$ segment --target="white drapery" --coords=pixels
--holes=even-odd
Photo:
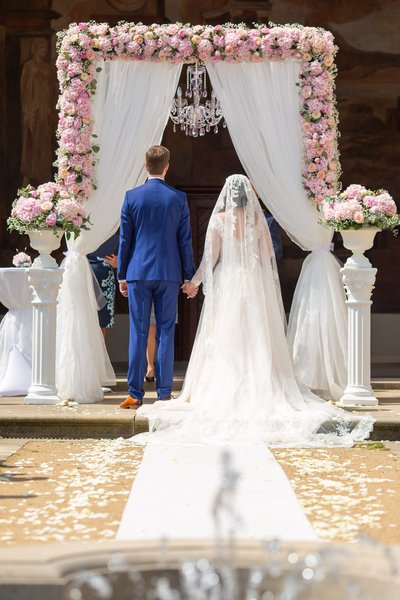
[[[337,399],[341,396],[347,377],[346,361],[347,353],[347,316],[338,263],[330,251],[332,232],[318,224],[319,212],[309,202],[302,184],[302,140],[299,113],[298,77],[300,65],[292,60],[254,63],[206,63],[213,89],[221,102],[223,111],[234,146],[246,172],[252,181],[262,200],[291,238],[303,249],[311,252],[304,262],[293,300],[288,329],[288,339],[291,346],[295,371],[298,380],[310,388]]]
[[[60,397],[83,403],[95,402],[103,398],[101,386],[115,384],[115,378],[98,322],[97,309],[90,267],[85,255],[93,251],[117,230],[119,225],[120,211],[126,190],[141,184],[145,181],[144,156],[148,147],[160,143],[168,118],[170,108],[180,75],[181,65],[123,60],[102,62],[97,65],[102,69],[97,78],[97,88],[93,103],[93,114],[98,143],[100,148],[96,170],[96,190],[85,205],[92,223],[91,231],[83,231],[77,240],[68,242],[68,251],[63,266],[65,270],[59,296],[57,351],[57,386]]]

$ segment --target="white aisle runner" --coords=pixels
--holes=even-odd
[[[228,447],[187,444],[172,444],[148,443],[140,468],[132,487],[117,534],[118,540],[201,539],[214,539],[215,533],[212,511],[214,499],[222,483],[222,450],[229,450],[233,469],[240,474],[235,504],[243,524],[237,529],[236,538],[249,539],[269,539],[274,537],[284,540],[314,540],[318,539],[285,474],[269,450],[263,445],[246,446],[234,445]]]

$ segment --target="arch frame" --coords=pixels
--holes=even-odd
[[[96,74],[101,60],[128,60],[165,61],[188,64],[200,61],[249,62],[295,60],[299,62],[299,109],[303,146],[302,182],[311,204],[319,206],[325,197],[337,193],[340,188],[339,180],[341,173],[338,148],[338,117],[335,94],[335,79],[337,71],[335,56],[338,49],[330,32],[323,29],[298,25],[256,25],[252,28],[229,24],[212,26],[208,25],[158,24],[148,25],[121,22],[113,28],[105,23],[88,22],[71,25],[58,34],[57,51],[57,71],[60,93],[57,105],[59,112],[57,135],[59,143],[55,165],[58,169],[57,182],[80,200],[85,201],[95,188],[96,154],[99,148],[94,129],[91,98],[96,93]]]

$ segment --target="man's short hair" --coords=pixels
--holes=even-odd
[[[153,146],[148,149],[145,156],[146,166],[148,171],[150,175],[161,175],[168,164],[170,159],[170,153],[168,149],[162,146],[158,145],[159,146]]]

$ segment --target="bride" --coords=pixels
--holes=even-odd
[[[202,261],[192,281],[195,286],[202,284],[205,298],[194,344],[181,394],[176,400],[157,402],[150,406],[141,407],[137,412],[149,418],[150,438],[195,441],[210,443],[221,441],[264,441],[273,446],[348,445],[368,437],[373,425],[372,417],[356,416],[330,404],[299,385],[296,381],[285,335],[285,319],[273,248],[268,226],[257,197],[248,178],[241,174],[228,177],[218,199],[209,222]]]

